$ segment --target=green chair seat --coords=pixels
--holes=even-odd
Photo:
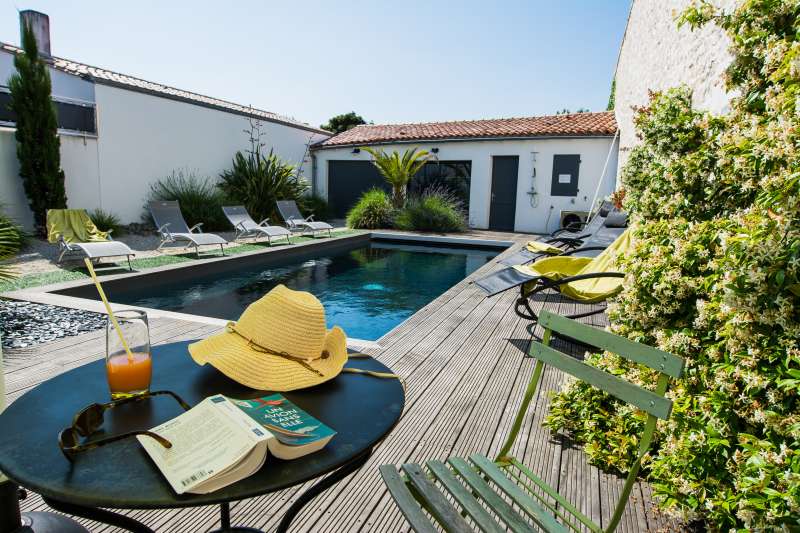
[[[657,420],[670,418],[672,403],[665,395],[670,377],[677,378],[683,373],[684,361],[679,357],[549,312],[543,311],[539,322],[545,329],[542,342],[532,342],[529,353],[537,362],[509,435],[495,460],[476,454],[467,458],[449,458],[446,463],[434,460],[427,461],[424,468],[417,464],[381,465],[379,470],[391,495],[413,529],[419,533],[441,531],[527,532],[536,529],[552,532],[583,531],[610,532],[615,530],[620,521],[644,457],[650,448]],[[637,407],[649,415],[641,436],[638,453],[608,523],[604,528],[594,522],[518,460],[509,455],[539,383],[545,364],[552,366]],[[585,344],[609,351],[657,371],[659,376],[653,390],[645,389],[553,349],[548,345],[554,332]]]

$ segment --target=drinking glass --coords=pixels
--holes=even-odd
[[[111,319],[107,317],[106,332],[106,367],[110,393],[113,400],[149,393],[152,374],[152,367],[148,320],[145,312],[137,310],[123,310],[114,314],[132,354],[128,354]]]

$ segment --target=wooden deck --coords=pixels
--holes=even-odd
[[[409,462],[478,452],[491,456],[499,450],[532,372],[533,360],[524,357],[531,336],[527,330],[528,323],[518,318],[511,307],[516,295],[511,291],[490,299],[468,282],[500,267],[494,261],[443,294],[379,341],[381,347],[368,351],[405,378],[408,393],[404,415],[393,432],[381,443],[366,466],[313,501],[295,520],[292,531],[327,532],[356,531],[408,531],[408,527],[384,489],[377,470],[379,464]],[[539,394],[512,452],[597,522],[607,521],[623,481],[589,466],[583,453],[562,436],[553,436],[540,425],[547,408],[549,391],[557,390],[563,376],[558,372],[548,368]],[[9,402],[47,378],[103,356],[104,333],[95,332],[44,345],[24,353],[6,354],[7,391]],[[239,502],[232,506],[233,524],[274,530],[283,513],[306,487],[302,486],[279,493]],[[157,531],[182,532],[206,531],[220,525],[217,507],[205,507],[176,510],[129,512]],[[681,527],[653,510],[649,487],[643,483],[636,486],[618,531],[677,531]],[[151,333],[154,344],[201,337],[215,330],[212,326],[163,318],[153,320]],[[577,306],[556,296],[543,297],[534,304],[563,314],[574,312]],[[47,507],[36,494],[31,494],[22,504],[23,510],[40,510]],[[91,531],[105,532],[117,529],[85,521]],[[601,326],[604,315],[583,319]]]

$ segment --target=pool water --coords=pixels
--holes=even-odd
[[[372,241],[366,245],[362,243],[345,250],[286,265],[250,267],[232,272],[187,280],[129,292],[114,291],[111,300],[119,303],[201,315],[231,320],[236,320],[247,306],[281,283],[295,290],[309,291],[319,298],[325,307],[328,326],[340,325],[349,337],[368,340],[376,340],[498,254],[496,250],[399,245]]]

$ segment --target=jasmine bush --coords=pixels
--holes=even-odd
[[[687,358],[687,376],[675,384],[670,394],[675,403],[671,420],[658,426],[659,445],[646,465],[657,498],[665,508],[691,519],[702,519],[712,531],[793,530],[800,528],[800,212],[800,22],[800,3],[787,0],[748,0],[729,13],[722,13],[703,1],[683,13],[679,21],[695,27],[714,21],[731,36],[734,59],[726,75],[728,87],[736,93],[729,115],[718,117],[692,109],[689,89],[680,88],[653,95],[649,107],[639,110],[636,124],[643,143],[632,152],[622,174],[635,242],[633,252],[623,260],[624,289],[609,309],[612,331]],[[570,383],[554,398],[547,426],[570,431],[581,442],[593,463],[625,472],[635,456],[635,433],[643,427],[643,415],[584,385]],[[655,382],[653,373],[604,353],[590,356],[589,362],[651,388]]]
[[[347,214],[347,223],[348,227],[356,229],[372,229],[391,228],[393,224],[394,208],[388,195],[385,191],[375,188],[364,193],[357,203]]]

